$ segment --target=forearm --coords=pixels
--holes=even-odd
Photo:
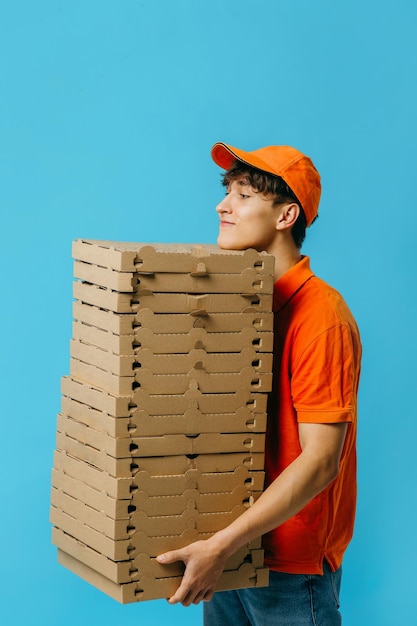
[[[170,599],[171,603],[182,602],[186,607],[192,602],[211,599],[219,577],[229,556],[235,553],[239,548],[283,523],[299,511],[336,477],[347,425],[305,425],[299,424],[299,432],[302,452],[278,477],[265,491],[255,503],[226,528],[216,533],[207,540],[195,542],[181,549],[172,551],[158,556],[159,563],[170,563],[181,559],[187,566],[180,586],[177,591]]]
[[[213,545],[228,557],[237,551],[241,546],[279,526],[297,513],[333,480],[337,472],[334,463],[318,463],[316,459],[307,453],[301,453],[263,493],[253,505],[225,529],[215,534],[212,538]]]

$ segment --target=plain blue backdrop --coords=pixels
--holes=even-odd
[[[77,237],[150,242],[214,242],[217,232],[216,202],[222,195],[219,172],[210,159],[210,147],[218,139],[248,150],[273,143],[292,144],[312,157],[322,175],[323,191],[320,218],[310,231],[303,251],[311,256],[313,270],[343,293],[360,324],[364,348],[359,435],[359,499],[356,534],[346,556],[342,601],[346,626],[413,626],[417,624],[415,565],[416,553],[416,412],[415,407],[416,311],[416,134],[417,4],[411,0],[391,2],[368,0],[174,0],[17,0],[0,3],[0,132],[2,393],[1,516],[1,623],[10,626],[40,624],[121,626],[132,622],[159,625],[171,620],[184,626],[200,624],[201,607],[170,607],[164,600],[121,606],[57,564],[48,521],[50,473],[55,442],[55,418],[60,406],[60,377],[69,371],[72,287],[71,241]]]

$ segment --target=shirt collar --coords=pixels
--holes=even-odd
[[[274,289],[273,310],[276,312],[283,308],[290,299],[302,286],[306,282],[314,275],[310,268],[310,260],[308,256],[302,256],[301,260],[298,262],[283,275],[275,284]]]

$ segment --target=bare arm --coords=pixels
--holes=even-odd
[[[276,479],[250,508],[227,527],[213,535],[210,539],[193,543],[182,549],[166,553],[157,558],[162,564],[181,560],[187,565],[181,585],[176,592],[169,600],[172,604],[180,602],[185,606],[212,598],[219,577],[228,558],[237,551],[240,547],[280,525],[298,512],[330,483],[336,478],[348,423],[338,424],[299,424],[299,433],[302,452]]]

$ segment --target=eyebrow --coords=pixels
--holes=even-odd
[[[244,179],[239,179],[235,181],[239,186],[244,187],[249,187],[253,192],[254,193],[258,193],[258,190],[255,189],[250,183],[250,182]]]
[[[252,185],[247,180],[243,179],[239,179],[235,181],[238,185],[242,186],[251,187],[253,189]]]

